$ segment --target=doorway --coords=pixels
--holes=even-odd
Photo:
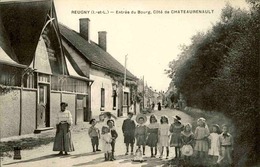
[[[50,110],[49,99],[50,101],[49,93],[50,95],[49,85],[47,84],[39,84],[38,89],[38,97],[37,114],[37,128],[42,128],[51,126],[50,125]]]

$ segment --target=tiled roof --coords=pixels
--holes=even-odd
[[[96,43],[92,41],[88,42],[82,37],[81,37],[79,33],[69,28],[62,24],[59,24],[60,31],[63,38],[64,38],[75,48],[83,55],[84,55],[86,59],[88,59],[91,63],[100,67],[116,73],[116,74],[120,74],[124,75],[125,69],[123,65],[121,64],[113,57],[107,52],[100,48]],[[127,77],[128,79],[137,80],[137,78],[131,73],[127,70]]]

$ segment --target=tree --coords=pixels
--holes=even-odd
[[[255,0],[247,0],[251,5],[251,10],[250,12],[239,9],[235,9],[228,4],[222,11],[221,20],[214,25],[212,29],[204,34],[200,33],[196,34],[192,39],[191,45],[183,47],[182,51],[178,59],[170,62],[167,73],[169,77],[173,79],[174,84],[181,94],[183,94],[189,106],[196,106],[205,110],[216,110],[224,113],[230,117],[236,125],[237,131],[235,142],[237,147],[235,147],[236,166],[247,166],[257,162],[256,142],[258,141],[258,126],[257,121],[259,117],[259,76],[260,34],[260,2]],[[247,158],[241,161],[242,156]],[[249,119],[251,121],[243,121]]]

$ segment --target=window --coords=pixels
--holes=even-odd
[[[40,103],[46,104],[47,100],[46,98],[47,96],[47,86],[41,85],[39,87],[39,100],[38,98],[39,102]]]
[[[101,88],[101,110],[104,110],[105,104],[105,89],[103,88]]]
[[[25,75],[24,78],[24,82],[23,80],[24,84],[24,87],[29,88],[36,88],[36,81],[35,83],[36,79],[36,75],[32,74],[28,74],[30,75]]]
[[[124,104],[122,105],[127,106],[129,105],[129,99],[128,92],[124,92]]]
[[[116,103],[117,95],[116,90],[113,90],[113,96],[112,94],[113,100],[113,110],[116,110]]]
[[[21,86],[21,81],[22,69],[8,66],[6,65],[0,64],[0,85],[11,86]]]
[[[88,82],[72,78],[63,76],[52,76],[51,79],[51,89],[57,91],[75,92],[78,93],[87,93],[88,83]]]

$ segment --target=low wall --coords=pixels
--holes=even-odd
[[[36,105],[37,101],[36,100],[36,90],[24,90],[22,96],[23,96],[22,101],[22,134],[26,134],[33,133],[33,132],[36,128]]]
[[[20,115],[20,90],[12,90],[12,91],[6,94],[4,94],[0,95],[0,133],[1,131],[0,136],[2,138],[6,137],[15,136],[19,135],[19,131]]]

